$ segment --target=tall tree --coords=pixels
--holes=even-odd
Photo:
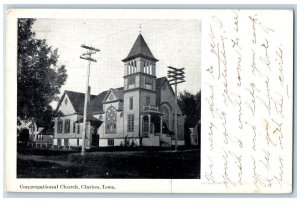
[[[25,19],[18,19],[18,53],[17,76],[17,83],[18,87],[17,98],[17,113],[19,117],[26,119],[34,119],[43,126],[45,121],[49,120],[49,115],[52,109],[50,105],[51,102],[58,99],[59,89],[65,82],[67,78],[66,70],[64,65],[58,67],[58,59],[59,57],[57,49],[52,50],[52,47],[47,45],[46,40],[35,38],[35,32],[32,31],[32,27],[36,19],[27,18]]]
[[[189,128],[194,128],[200,119],[201,101],[201,91],[197,92],[196,95],[193,94],[187,91],[184,91],[180,93],[178,97],[178,103],[184,115],[186,115],[185,126],[184,124],[185,132],[185,140],[186,144],[190,144],[190,137]]]

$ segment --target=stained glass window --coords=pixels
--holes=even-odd
[[[114,134],[116,133],[117,123],[116,125],[117,121],[117,112],[115,108],[116,107],[111,106],[107,109],[106,114],[106,133],[109,134]]]

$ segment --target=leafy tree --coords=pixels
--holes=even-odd
[[[197,92],[196,95],[193,94],[187,91],[182,91],[184,92],[179,93],[178,99],[178,103],[184,115],[186,115],[186,118],[184,127],[185,135],[184,133],[186,145],[187,144],[188,146],[190,143],[190,133],[189,128],[194,128],[200,119],[201,103],[201,91]]]
[[[36,19],[27,18],[22,19],[18,19],[18,43],[17,78],[17,83],[18,87],[17,98],[17,114],[20,118],[27,119],[35,119],[39,125],[45,125],[48,120],[49,122],[53,110],[50,105],[51,102],[58,99],[59,89],[65,82],[67,78],[66,70],[64,65],[58,67],[58,50],[47,45],[46,40],[35,38],[35,32],[32,31],[32,26]]]

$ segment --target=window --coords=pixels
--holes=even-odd
[[[114,139],[108,139],[108,146],[114,146]]]
[[[116,133],[117,123],[116,125],[117,121],[117,112],[115,108],[116,107],[111,106],[107,109],[106,114],[106,133],[109,134],[114,134]]]
[[[71,120],[67,119],[65,121],[64,129],[64,133],[70,133],[70,121]]]
[[[133,97],[130,97],[129,100],[129,110],[132,110],[133,108]]]
[[[161,108],[161,112],[163,113],[163,119],[167,127],[169,128],[170,114],[169,116],[170,113],[169,108],[165,105],[164,104]]]
[[[80,124],[78,124],[77,127],[77,134],[80,134]]]
[[[57,139],[57,145],[60,146],[61,146],[61,139]]]
[[[57,127],[57,133],[62,133],[63,124],[62,120],[58,120]]]
[[[74,121],[73,124],[73,133],[76,133],[76,125]]]
[[[152,87],[152,79],[147,77],[145,77],[145,87],[146,89],[150,89],[151,91]]]
[[[134,132],[134,114],[129,114],[128,117],[128,132]]]
[[[146,105],[150,105],[150,97],[147,96],[146,99]]]
[[[146,62],[144,61],[142,61],[142,72],[145,72]]]
[[[113,94],[111,93],[109,97],[109,100],[113,100],[114,98]]]
[[[135,77],[133,76],[129,77],[128,78],[128,86],[129,90],[130,88],[134,88],[135,86]]]
[[[65,105],[67,105],[68,101],[67,97],[65,100]]]
[[[64,139],[64,146],[69,146],[69,139]]]

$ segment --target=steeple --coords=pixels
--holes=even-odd
[[[133,59],[137,57],[142,57],[151,61],[156,62],[158,61],[153,55],[143,37],[141,33],[140,33],[137,38],[127,57],[121,61],[125,62],[129,60]]]

